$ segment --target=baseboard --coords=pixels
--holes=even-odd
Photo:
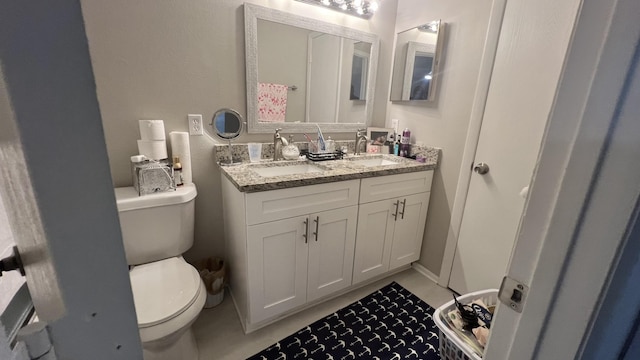
[[[427,268],[420,264],[416,262],[415,262],[411,265],[414,270],[415,270],[429,279],[437,284],[439,283],[439,276],[436,275],[427,269]]]

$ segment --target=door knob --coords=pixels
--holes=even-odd
[[[485,163],[481,162],[477,164],[476,164],[473,169],[475,172],[481,175],[487,174],[489,171],[489,166]]]

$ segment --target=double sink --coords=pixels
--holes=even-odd
[[[262,177],[269,177],[286,176],[319,173],[329,170],[329,164],[333,161],[327,161],[325,166],[324,164],[292,162],[290,163],[285,162],[276,164],[274,162],[271,167],[264,164],[255,164],[249,165],[249,169]],[[375,167],[383,167],[400,165],[403,161],[407,161],[407,159],[391,155],[365,155],[350,157],[344,160],[332,160],[335,161],[340,161],[342,165],[346,165],[350,167],[370,168]]]

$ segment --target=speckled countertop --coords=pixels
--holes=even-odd
[[[437,168],[440,153],[440,149],[434,148],[426,148],[422,153],[427,162],[422,163],[414,160],[386,154],[367,154],[359,156],[350,155],[341,160],[336,160],[316,162],[305,160],[280,161],[264,160],[256,163],[244,162],[238,165],[221,166],[222,173],[242,192],[256,192],[348,180],[429,170]],[[291,175],[262,176],[258,173],[266,168],[285,167],[308,164],[317,167],[316,172],[298,173]],[[361,160],[374,161],[382,161],[382,159],[396,163],[376,166],[364,166]]]

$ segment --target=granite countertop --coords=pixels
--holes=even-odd
[[[385,154],[365,154],[358,156],[350,155],[341,160],[335,160],[316,162],[305,160],[276,161],[264,160],[255,163],[243,162],[237,165],[224,165],[220,167],[223,174],[242,192],[256,192],[303,186],[340,181],[429,170],[433,170],[437,168],[440,153],[440,149],[434,148],[429,148],[422,153],[427,161],[423,163],[411,159]],[[307,164],[317,167],[318,172],[300,173],[291,175],[261,176],[255,170],[260,171],[265,168],[284,167],[295,165],[305,165]],[[377,161],[373,159],[392,161],[397,163],[377,166],[365,166],[359,161],[364,160]]]

